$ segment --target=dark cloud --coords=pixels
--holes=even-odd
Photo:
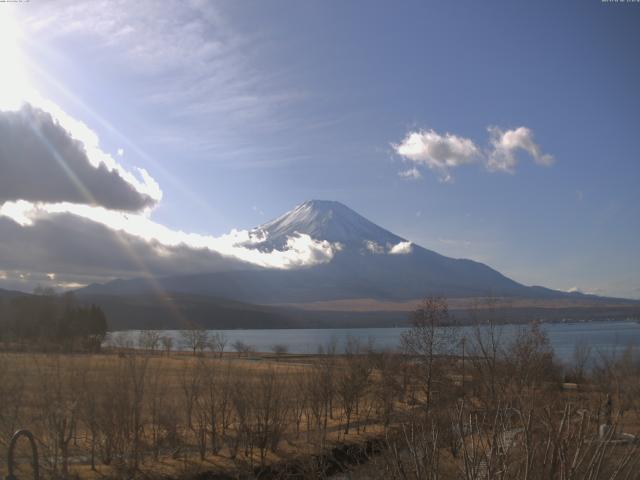
[[[157,276],[211,272],[241,268],[255,268],[239,260],[227,257],[207,249],[198,249],[182,245],[169,248],[156,242],[149,242],[70,213],[44,215],[29,226],[22,226],[7,217],[0,217],[0,288],[7,288],[12,285],[28,290],[37,284],[49,284],[64,287],[64,283],[81,283],[102,282],[117,278],[126,278],[150,275]],[[47,282],[49,272],[55,273],[55,279]]]
[[[48,113],[26,104],[21,110],[0,112],[0,203],[13,200],[25,200],[39,202],[67,202],[100,205],[110,209],[137,211],[155,204],[156,200],[151,195],[141,192],[116,169],[110,169],[102,163],[96,168],[90,162],[83,144],[74,138]]]

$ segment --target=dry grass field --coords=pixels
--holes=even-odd
[[[576,351],[575,367],[563,372],[555,363],[545,334],[535,324],[504,344],[497,325],[477,330],[474,338],[469,338],[466,357],[434,354],[459,341],[437,325],[438,305],[426,303],[412,328],[403,338],[403,353],[377,352],[353,339],[340,354],[330,348],[314,356],[275,354],[201,352],[189,353],[116,348],[95,354],[1,353],[0,360],[0,444],[5,449],[10,436],[17,428],[29,428],[37,439],[42,477],[59,479],[152,478],[326,478],[351,469],[355,478],[406,479],[526,479],[634,479],[640,469],[640,360],[633,347],[616,357],[602,358],[588,371],[585,367],[585,352]],[[25,479],[31,459],[23,442],[15,456]],[[8,473],[3,454],[0,467],[3,476]]]
[[[12,432],[20,427],[32,430],[38,440],[43,471],[73,478],[118,478],[131,469],[150,475],[181,477],[201,471],[242,472],[312,453],[341,442],[358,443],[382,431],[374,419],[372,398],[360,399],[357,412],[350,413],[350,430],[345,434],[346,419],[340,403],[334,398],[325,406],[322,392],[312,392],[322,388],[320,376],[334,375],[341,362],[332,358],[330,366],[320,358],[295,356],[242,358],[229,354],[220,359],[213,355],[127,353],[71,354],[8,353],[0,355],[2,374],[1,398],[3,409],[0,419],[2,428],[0,444],[5,447]],[[21,468],[29,471],[26,443],[18,449]],[[3,454],[0,472],[6,476],[6,462]]]

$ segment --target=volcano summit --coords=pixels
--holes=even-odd
[[[428,295],[437,295],[449,297],[483,297],[488,296],[538,298],[565,297],[569,294],[540,287],[528,287],[510,279],[486,265],[471,260],[450,258],[419,246],[373,223],[343,204],[335,201],[313,200],[303,203],[276,219],[252,230],[253,247],[266,251],[285,249],[289,239],[304,234],[317,241],[326,242],[332,246],[333,254],[327,261],[313,266],[293,269],[274,269],[249,267],[207,274],[174,276],[158,279],[158,284],[164,291],[216,296],[245,302],[265,304],[295,303],[362,298],[390,301],[409,300]],[[83,293],[135,294],[151,291],[148,284],[144,279],[116,280],[103,285],[92,285],[82,290]]]

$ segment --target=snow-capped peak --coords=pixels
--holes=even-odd
[[[276,249],[285,244],[288,237],[298,234],[306,234],[317,240],[324,240],[334,243],[339,243],[348,247],[361,248],[365,245],[395,245],[405,240],[371,222],[340,202],[321,200],[311,200],[303,203],[278,218],[255,229],[264,232],[267,236],[266,244]]]

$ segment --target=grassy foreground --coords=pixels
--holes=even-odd
[[[0,353],[0,443],[5,446],[10,434],[18,428],[29,428],[37,437],[43,478],[296,478],[326,478],[349,467],[355,478],[404,479],[522,479],[526,480],[573,479],[640,479],[640,359],[633,347],[617,355],[599,354],[591,369],[586,368],[588,353],[584,348],[576,349],[574,367],[564,370],[556,364],[546,336],[535,324],[504,343],[498,324],[477,330],[471,338],[457,339],[453,330],[435,329],[438,306],[429,305],[403,339],[403,353],[379,352],[352,340],[341,355],[330,347],[319,355],[182,353],[122,349],[93,354]],[[16,451],[23,476],[30,470],[26,444]],[[446,346],[463,346],[460,355],[435,355]],[[3,454],[0,472],[7,475]]]
[[[74,354],[7,353],[0,355],[1,444],[5,447],[12,432],[19,428],[29,428],[37,436],[40,452],[40,462],[46,476],[77,478],[120,478],[124,475],[187,477],[200,471],[251,472],[260,467],[313,453],[341,442],[357,443],[383,431],[375,417],[376,406],[371,396],[356,394],[358,404],[347,420],[332,383],[344,361],[337,358],[291,356],[239,358],[235,355],[227,355],[153,354],[131,351],[126,353]],[[30,470],[26,443],[17,450],[20,467],[25,474]],[[0,472],[6,476],[5,454],[0,457]]]

